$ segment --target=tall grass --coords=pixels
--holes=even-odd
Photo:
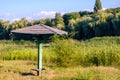
[[[120,37],[104,37],[100,38],[98,37],[96,38],[91,39],[84,41],[79,41],[71,39],[65,40],[57,40],[53,42],[51,42],[49,47],[43,47],[43,64],[46,65],[55,65],[68,67],[69,66],[74,66],[78,65],[85,66],[93,66],[93,65],[97,66],[101,65],[105,66],[118,65],[120,64]],[[37,59],[37,46],[35,43],[27,41],[28,42],[24,41],[18,42],[8,41],[2,40],[4,41],[0,41],[0,59],[7,60],[31,60],[36,61]]]
[[[34,43],[27,41],[29,42],[23,41],[18,42],[20,43],[16,42],[3,40],[4,41],[0,41],[0,57],[1,55],[0,59],[7,60],[36,60],[37,59],[36,52],[37,48],[36,50],[36,45]]]
[[[38,53],[38,46],[35,42],[20,40],[22,41],[15,41],[5,40],[1,40],[0,43],[0,59],[3,60],[26,60],[37,61],[38,55],[37,57]],[[43,47],[43,63],[45,63],[44,65],[52,64],[53,60],[52,58],[54,58],[54,54],[53,56],[52,51],[50,47],[48,48]]]
[[[116,63],[116,64],[120,62],[120,48],[119,50],[120,44],[118,44],[119,38],[120,40],[119,36],[116,40],[116,36],[115,38],[111,38],[107,37],[109,38],[105,37],[107,38],[95,38],[90,40],[82,41],[76,41],[71,39],[67,40],[58,41],[52,46],[54,46],[53,51],[55,51],[57,57],[55,61],[59,64],[57,65],[63,66],[78,65],[89,66],[93,65],[100,66],[98,65],[108,66],[113,64]]]

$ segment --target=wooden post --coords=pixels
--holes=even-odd
[[[40,76],[42,76],[42,43],[38,43],[38,68],[40,71]],[[39,74],[38,75],[39,77]]]

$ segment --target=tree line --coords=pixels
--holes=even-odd
[[[64,30],[68,32],[68,37],[71,37],[79,40],[84,39],[86,39],[98,36],[119,36],[120,34],[120,8],[116,8],[104,10],[102,10],[102,8],[100,0],[96,0],[94,8],[94,12],[86,11],[75,12],[67,13],[63,15],[59,14],[61,13],[56,13],[55,18],[48,18],[37,20],[28,21],[27,19],[23,18],[21,20],[17,21],[15,21],[11,23],[8,21],[6,21],[0,20],[0,39],[9,39],[11,38],[10,34],[11,30],[12,30],[29,26],[32,26],[38,24],[44,24],[49,26],[52,27]]]

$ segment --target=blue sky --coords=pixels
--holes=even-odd
[[[92,11],[95,3],[95,0],[0,0],[0,9],[1,7],[0,12],[0,19],[14,21],[14,20],[18,20],[24,17],[25,18],[32,20],[33,19],[37,19],[49,17],[51,18],[54,17],[55,13],[58,12],[62,14],[69,12],[77,12],[87,10]],[[102,4],[102,7],[105,9],[109,8],[113,8],[120,7],[120,0],[101,0]]]

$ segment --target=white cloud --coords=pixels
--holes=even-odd
[[[32,17],[28,17],[30,16],[26,17],[27,20],[32,20]]]
[[[66,15],[66,12],[62,12],[63,13],[60,13],[62,17],[65,13]]]
[[[91,9],[85,9],[82,11],[86,11],[93,12],[93,10]],[[106,10],[108,8],[102,8],[102,10]]]
[[[51,16],[56,14],[56,12],[54,11],[41,11],[41,13],[42,15]]]
[[[55,11],[39,11],[41,12],[33,13],[28,15],[24,14],[26,15],[22,14],[24,15],[13,14],[9,12],[4,13],[0,14],[0,18],[2,18],[4,20],[10,20],[12,22],[21,20],[22,18],[26,18],[28,20],[33,20],[45,18],[54,18],[56,13],[58,12]],[[61,15],[64,15],[66,13],[64,12],[60,12]]]
[[[21,17],[22,18],[15,17],[17,18],[13,18],[12,21],[12,22],[17,21],[19,21],[23,18]],[[29,17],[25,17],[25,19],[30,20],[32,20],[32,18],[28,16]]]
[[[37,17],[42,16],[48,17],[46,16],[54,17],[56,13],[55,11],[41,11],[37,13],[34,13],[34,16],[39,16]]]
[[[21,20],[19,19],[21,18],[14,18],[12,21],[12,22],[17,21]]]
[[[48,18],[54,18],[56,13],[58,13],[55,11],[39,11],[41,12],[34,13],[32,17],[33,19],[37,19]],[[62,17],[65,13],[66,12],[64,12],[58,12],[59,13],[60,13]]]
[[[89,9],[85,9],[82,11],[87,11],[92,12],[94,10]]]
[[[102,8],[102,10],[106,10],[108,8]]]

